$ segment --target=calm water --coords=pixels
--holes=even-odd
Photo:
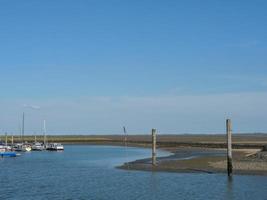
[[[27,200],[52,199],[82,199],[86,200],[92,199],[96,200],[106,199],[110,200],[115,199],[127,200],[150,199],[170,200],[185,199],[243,199],[262,200],[267,199],[267,177],[255,176],[235,176],[232,182],[229,182],[225,175],[211,174],[190,174],[160,173],[129,171],[130,172],[114,168],[114,166],[119,165],[128,160],[133,160],[150,156],[150,149],[128,148],[127,154],[124,147],[94,146],[71,146],[65,146],[65,152],[36,152],[26,153],[19,157],[15,158],[8,158],[0,159],[0,200],[17,199]]]

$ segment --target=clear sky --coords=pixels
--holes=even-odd
[[[0,0],[0,132],[18,132],[23,110],[26,115],[26,133],[40,132],[43,118],[47,119],[47,129],[49,133],[82,133],[99,134],[122,133],[122,126],[127,126],[129,133],[147,133],[152,128],[157,128],[160,133],[222,133],[225,128],[225,118],[232,118],[235,132],[267,132],[267,11],[267,1],[263,0],[165,0],[25,0]]]

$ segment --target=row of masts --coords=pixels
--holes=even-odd
[[[43,124],[43,144],[39,142],[37,142],[37,137],[35,134],[34,139],[34,143],[29,143],[26,141],[25,140],[24,129],[25,131],[25,115],[23,112],[22,119],[22,127],[21,132],[20,143],[17,143],[18,142],[18,138],[16,138],[16,143],[15,145],[14,142],[14,137],[12,133],[11,138],[11,144],[8,144],[8,136],[6,132],[5,135],[5,146],[1,145],[0,144],[1,150],[2,151],[6,152],[21,151],[32,151],[30,150],[39,151],[45,150],[54,151],[60,151],[64,150],[64,146],[62,144],[58,143],[48,143],[46,133],[46,122],[44,119]],[[17,154],[13,155],[16,156],[16,155]],[[0,140],[1,142],[1,137]],[[10,155],[9,153],[8,156]]]
[[[20,137],[21,143],[25,143],[25,114],[23,111],[22,118],[22,127],[20,131],[21,133],[20,132],[21,137],[21,139]],[[46,128],[46,120],[43,120],[43,143],[46,144],[47,144]],[[5,145],[7,146],[8,141],[7,132],[5,134]],[[12,133],[11,138],[11,144],[14,144],[14,137]],[[35,142],[37,142],[37,138],[35,134]]]

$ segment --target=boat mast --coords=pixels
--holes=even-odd
[[[23,112],[22,125],[22,143],[24,143],[24,128],[25,118],[24,120],[25,116],[24,112]]]
[[[43,124],[43,132],[44,140],[44,144],[45,146],[47,142],[46,133],[46,122],[44,119]]]
[[[7,132],[5,132],[5,145],[6,147],[8,142],[7,141]]]
[[[22,144],[22,133],[21,124],[19,122],[19,139]]]

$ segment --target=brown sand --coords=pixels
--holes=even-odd
[[[178,148],[180,149],[167,149],[173,151],[175,155],[162,159],[158,160],[157,166],[152,166],[150,159],[139,160],[125,164],[118,168],[133,170],[158,171],[174,172],[203,173],[226,173],[227,162],[226,161],[226,156],[218,155],[218,150],[211,149],[183,148],[185,149]],[[234,174],[264,175],[267,175],[267,162],[260,160],[251,160],[248,155],[253,154],[260,150],[252,149],[246,149],[242,150],[235,150],[233,153],[233,168]],[[181,158],[179,154],[181,152],[187,152],[189,155],[198,151],[202,154],[197,155],[197,157],[189,159]],[[225,150],[221,149],[221,153],[225,152]],[[214,156],[211,155],[214,150]],[[209,153],[206,156],[205,153]]]

